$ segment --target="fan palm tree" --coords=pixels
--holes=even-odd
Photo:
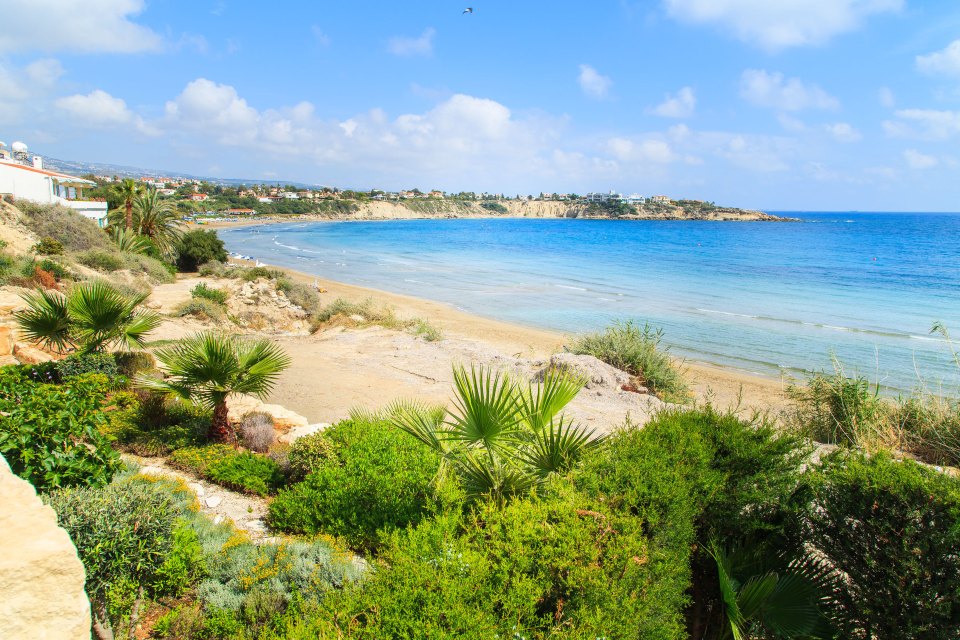
[[[465,368],[457,365],[454,369],[454,406],[452,411],[439,413],[411,403],[397,403],[391,409],[393,424],[442,455],[442,465],[439,475],[451,472],[458,476],[468,494],[473,497],[485,495],[501,501],[537,488],[550,474],[566,471],[578,461],[585,451],[601,442],[592,431],[569,422],[560,413],[584,386],[584,380],[554,369],[549,371],[541,384],[520,385],[504,374],[479,367]]]
[[[137,307],[147,298],[147,294],[125,295],[101,280],[76,284],[66,295],[57,292],[41,290],[23,296],[28,308],[14,314],[26,338],[62,352],[75,349],[82,353],[101,352],[111,347],[142,348],[146,335],[160,324],[161,318],[152,312],[139,311]]]
[[[128,230],[133,230],[133,207],[134,201],[140,192],[141,186],[133,179],[128,178],[123,180],[118,184],[113,187],[113,192],[123,200],[125,209],[124,228]],[[111,226],[116,226],[117,221],[111,220]]]
[[[133,206],[133,228],[140,234],[150,239],[160,252],[166,254],[170,252],[175,242],[181,237],[180,223],[173,204],[160,198],[156,189],[149,189],[137,196]]]
[[[138,378],[136,382],[138,386],[190,400],[211,409],[213,414],[208,436],[212,441],[231,444],[236,444],[236,434],[228,421],[227,400],[231,394],[250,394],[263,398],[272,388],[281,372],[289,366],[290,360],[283,350],[267,340],[248,342],[232,337],[205,332],[180,341],[177,345],[157,351],[155,356],[168,373],[165,379]]]
[[[145,253],[151,245],[150,240],[144,236],[120,227],[114,227],[113,238],[114,242],[122,252],[135,253]]]

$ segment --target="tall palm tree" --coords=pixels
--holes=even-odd
[[[101,352],[111,347],[142,348],[147,334],[160,324],[161,318],[152,312],[141,311],[136,308],[147,298],[147,294],[125,295],[101,280],[77,284],[65,295],[58,292],[40,290],[23,296],[28,308],[14,314],[26,338],[62,352],[75,349],[82,353]]]
[[[161,253],[166,254],[170,252],[175,241],[181,237],[180,223],[174,207],[171,202],[161,199],[156,189],[148,189],[136,197],[133,206],[133,226],[136,232],[151,239],[153,243]]]
[[[124,227],[128,230],[133,230],[133,204],[141,189],[140,185],[133,179],[128,178],[123,180],[118,184],[113,187],[114,192],[123,200],[125,209],[125,223]]]
[[[227,400],[231,394],[250,394],[263,398],[269,393],[281,372],[289,366],[290,360],[283,350],[267,340],[248,342],[232,337],[205,332],[180,341],[177,345],[157,351],[155,356],[168,373],[165,379],[138,378],[136,384],[141,387],[173,395],[196,402],[214,411],[208,437],[214,442],[236,444],[236,434],[228,421]]]
[[[500,501],[536,488],[552,473],[566,471],[580,459],[584,452],[601,441],[593,432],[568,421],[560,412],[583,388],[584,380],[561,371],[550,370],[541,384],[519,384],[504,374],[479,367],[465,368],[457,365],[454,369],[455,397],[453,411],[438,413],[410,403],[398,403],[391,408],[392,420],[395,425],[439,453],[443,461],[440,474],[451,472],[457,476],[470,497],[488,496]]]

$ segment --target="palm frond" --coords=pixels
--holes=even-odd
[[[122,252],[143,254],[150,248],[151,244],[149,239],[131,230],[127,230],[121,226],[115,226],[113,233],[113,241]]]
[[[570,422],[561,417],[559,420],[550,422],[546,427],[535,433],[531,442],[518,450],[516,456],[536,473],[543,477],[555,472],[565,472],[575,465],[587,451],[599,445],[602,439],[595,436],[595,431]]]
[[[84,351],[99,351],[111,344],[124,341],[127,329],[132,323],[136,324],[134,334],[141,339],[146,332],[155,327],[157,323],[134,323],[136,307],[147,297],[144,293],[128,297],[101,280],[77,284],[70,292],[68,299],[69,314],[78,342],[84,345]]]
[[[159,194],[156,189],[147,189],[144,193],[140,194],[133,203],[133,221],[134,229],[140,234],[149,238],[161,253],[169,253],[177,239],[182,236],[181,224],[173,204],[160,198]]]
[[[243,374],[236,379],[233,391],[237,393],[245,393],[257,396],[262,398],[268,394],[273,387],[281,372],[289,366],[291,361],[283,349],[267,340],[259,340],[251,343],[239,341],[234,342],[237,366]]]
[[[445,413],[445,409],[440,413],[420,403],[409,401],[396,401],[388,407],[386,412],[390,416],[390,422],[396,427],[415,438],[428,447],[444,456],[450,451],[448,430],[444,427],[443,420]]]
[[[124,328],[122,335],[125,346],[132,350],[145,348],[146,335],[158,327],[162,322],[162,318],[157,314],[153,312],[140,312],[133,315],[130,321]]]
[[[586,380],[563,370],[555,369],[550,369],[546,374],[542,383],[536,385],[531,383],[528,389],[520,395],[523,408],[524,420],[531,431],[538,432],[547,427],[551,422],[577,395],[585,385]]]
[[[455,388],[454,411],[450,413],[448,420],[450,438],[458,440],[468,446],[482,445],[489,451],[503,447],[513,438],[522,419],[521,406],[515,384],[502,372],[494,372],[481,366],[471,366],[469,373],[463,366],[454,366]]]
[[[451,464],[460,478],[467,496],[472,499],[488,497],[502,503],[508,498],[528,493],[539,484],[540,479],[515,466],[503,463],[499,458],[489,459],[484,455],[481,459],[475,452],[467,451],[461,456],[451,459]]]
[[[40,289],[34,292],[25,294],[23,298],[27,305],[27,309],[18,311],[14,315],[21,330],[26,338],[32,341],[40,343],[47,347],[52,347],[59,351],[65,351],[71,344],[71,324],[67,298],[59,293]]]

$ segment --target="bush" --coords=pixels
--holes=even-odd
[[[228,294],[226,291],[219,289],[208,287],[206,283],[198,283],[191,291],[192,298],[208,300],[221,305],[225,304]]]
[[[686,637],[683,627],[684,588],[663,583],[657,552],[649,548],[639,519],[620,518],[601,505],[587,501],[562,480],[554,482],[543,498],[518,499],[504,506],[488,502],[479,504],[473,513],[448,512],[391,535],[381,568],[360,586],[329,595],[315,611],[288,617],[287,638],[344,637],[413,638],[635,638],[678,639]]]
[[[287,277],[281,277],[277,282],[277,289],[283,292],[288,300],[293,304],[300,307],[310,314],[316,313],[322,307],[319,295],[313,287],[304,283],[294,281]]]
[[[202,320],[216,322],[222,320],[225,315],[222,305],[216,303],[204,298],[192,298],[191,300],[178,305],[174,311],[174,315],[178,317],[192,316]]]
[[[247,282],[252,282],[258,279],[263,278],[270,280],[276,280],[285,276],[284,272],[276,269],[272,269],[267,267],[258,266],[240,270],[240,279]]]
[[[156,583],[173,547],[176,516],[171,499],[163,490],[146,485],[119,483],[100,489],[72,489],[55,492],[47,496],[47,501],[57,514],[59,525],[69,533],[86,571],[86,591],[91,600],[95,624],[119,631],[123,627],[133,628],[137,621],[129,617],[139,609],[138,603],[144,596],[157,592]]]
[[[176,267],[149,255],[126,253],[128,254],[122,254],[125,267],[135,272],[143,273],[153,282],[158,284],[175,282]]]
[[[182,272],[195,272],[199,265],[213,261],[225,262],[228,256],[222,241],[213,230],[192,230],[184,234],[177,243],[175,248],[177,256],[177,268]]]
[[[122,255],[114,251],[91,250],[77,256],[77,261],[84,265],[97,270],[105,272],[113,272],[124,268],[125,266]]]
[[[62,243],[50,237],[44,237],[30,249],[40,255],[62,255],[64,252],[64,247]]]
[[[49,238],[60,243],[69,251],[78,252],[94,250],[113,251],[112,239],[93,221],[66,207],[55,205],[42,205],[20,200],[16,204],[23,214],[22,220],[25,225],[38,236],[42,238]]]
[[[410,332],[415,336],[423,338],[426,342],[433,342],[442,340],[444,335],[442,330],[428,321],[421,318],[413,319],[410,329]]]
[[[223,460],[240,454],[236,450],[227,445],[219,444],[213,444],[204,446],[182,448],[172,453],[169,459],[169,463],[176,468],[186,471],[191,471],[205,477],[210,467]]]
[[[53,260],[45,258],[34,264],[34,270],[38,267],[44,271],[53,275],[58,282],[71,276],[71,272],[59,263]]]
[[[391,530],[418,521],[426,511],[431,498],[430,483],[439,468],[439,457],[412,438],[405,438],[385,422],[344,421],[325,431],[324,435],[336,448],[336,460],[313,469],[304,481],[280,492],[270,506],[270,522],[278,529],[291,532],[313,534],[322,532],[343,537],[353,548],[367,551],[376,549]]]
[[[288,455],[288,461],[291,478],[297,481],[301,480],[313,471],[331,462],[339,465],[335,447],[322,431],[295,439],[291,446]]]
[[[102,375],[112,381],[120,375],[114,356],[108,353],[91,353],[89,354],[76,354],[58,362],[56,366],[59,376],[63,380],[92,373]]]
[[[480,206],[484,209],[496,213],[500,214],[504,214],[508,213],[507,207],[497,202],[481,202]]]
[[[246,448],[259,453],[266,453],[275,440],[274,421],[270,414],[262,412],[252,412],[247,414],[242,418],[239,430],[240,440]]]
[[[274,493],[284,482],[284,477],[278,464],[266,456],[248,452],[242,452],[235,455],[225,457],[208,466],[206,470],[205,477],[216,483],[238,491],[242,491],[264,496]]]
[[[806,539],[811,545],[811,555],[824,558],[840,575],[831,614],[841,633],[839,637],[889,639],[952,638],[960,635],[960,561],[960,481],[909,461],[897,461],[882,453],[872,458],[840,451],[830,456],[809,476]]]
[[[657,394],[665,399],[673,401],[684,401],[690,392],[680,370],[676,368],[665,351],[659,349],[662,336],[662,330],[653,330],[648,324],[641,327],[631,321],[616,323],[601,332],[582,336],[575,339],[570,349],[571,353],[590,355],[638,378],[641,384],[648,387]]]
[[[234,270],[231,266],[219,261],[214,260],[201,264],[198,268],[198,275],[205,277],[232,277],[234,274]]]
[[[112,355],[114,359],[118,370],[120,374],[128,378],[133,378],[140,374],[152,371],[156,369],[156,363],[151,353],[144,351],[131,351],[127,352],[117,352]]]
[[[106,422],[102,409],[108,382],[104,375],[80,375],[62,386],[33,381],[39,377],[54,380],[53,368],[6,367],[0,370],[0,452],[6,459],[14,473],[31,483],[40,491],[79,485],[98,487],[107,484],[121,466],[119,457],[99,430]]]
[[[109,439],[116,448],[141,456],[165,456],[180,449],[198,446],[206,442],[206,434],[210,420],[209,412],[181,403],[175,403],[169,408],[163,395],[142,391],[116,393],[113,399],[117,409],[107,414],[108,424],[101,428],[101,433]]]

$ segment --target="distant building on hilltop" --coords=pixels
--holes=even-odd
[[[667,196],[663,195],[655,195],[650,198],[651,202],[659,204],[668,204],[671,202],[671,198]]]
[[[623,199],[622,195],[611,190],[609,193],[589,193],[584,196],[584,200],[590,203],[597,203],[618,202]]]
[[[15,199],[21,199],[42,204],[59,204],[73,209],[82,215],[95,221],[101,227],[106,226],[108,205],[105,201],[83,199],[83,189],[97,187],[95,182],[74,176],[44,169],[42,158],[36,155],[30,156],[26,145],[15,141],[8,152],[4,144],[0,141],[0,195],[9,195]]]

